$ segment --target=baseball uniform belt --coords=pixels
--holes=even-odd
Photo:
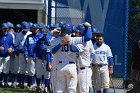
[[[73,61],[69,61],[69,64],[75,64],[75,62]],[[59,63],[62,63],[62,61],[59,61]]]
[[[25,50],[21,49],[20,48],[19,53],[24,53],[24,51]]]
[[[87,68],[91,68],[91,66],[87,66],[85,67],[80,67],[80,70],[83,70]]]
[[[108,65],[106,64],[92,64],[92,66],[101,67]]]

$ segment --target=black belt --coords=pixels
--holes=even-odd
[[[91,68],[91,66],[86,66],[88,67],[80,67],[81,70],[88,68]]]
[[[75,64],[75,62],[73,61],[69,61],[69,64]],[[59,63],[62,63],[62,61],[59,61]]]
[[[106,64],[92,64],[92,66],[102,67],[108,65]]]

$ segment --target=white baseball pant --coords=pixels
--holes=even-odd
[[[101,88],[106,89],[104,88],[109,88],[110,86],[110,82],[109,84],[110,81],[108,67],[108,65],[100,67],[96,66],[93,66],[92,71],[93,69],[93,77],[92,75],[93,83],[94,87],[96,91],[101,90]]]

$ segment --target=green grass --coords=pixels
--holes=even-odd
[[[0,88],[0,93],[37,93],[34,91],[30,91],[25,89],[15,88],[17,89],[11,88]]]

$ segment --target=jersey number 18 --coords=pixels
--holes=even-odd
[[[64,52],[68,52],[69,50],[68,44],[62,46],[62,50],[60,51]]]

